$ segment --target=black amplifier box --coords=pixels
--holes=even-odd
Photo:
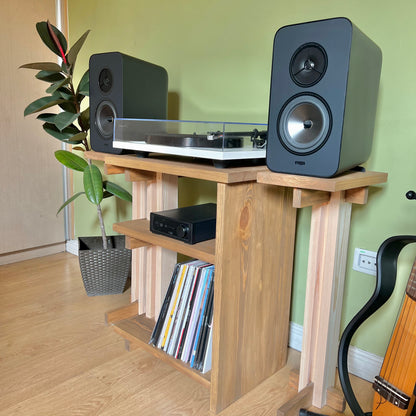
[[[203,241],[215,238],[216,222],[216,204],[212,203],[198,205],[185,207],[150,213],[150,231],[162,235],[174,238],[189,244],[194,244]]]

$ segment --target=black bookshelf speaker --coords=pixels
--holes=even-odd
[[[112,144],[113,138],[114,118],[167,119],[168,78],[166,70],[160,66],[117,52],[109,52],[91,55],[89,63],[90,91],[90,143],[93,150],[106,153],[120,154],[124,150],[115,148]]]
[[[381,70],[382,56],[381,49],[347,18],[333,18],[323,20],[285,26],[277,31],[274,41],[270,92],[266,162],[269,169],[276,172],[319,177],[331,177],[357,166],[367,160],[371,152]]]

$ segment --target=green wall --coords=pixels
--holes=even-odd
[[[79,58],[78,77],[87,68],[89,55],[93,53],[119,51],[164,66],[169,73],[170,119],[213,120],[250,122],[267,122],[268,104],[273,37],[279,27],[289,24],[331,17],[345,16],[351,19],[357,26],[380,46],[383,52],[383,65],[374,143],[372,154],[365,166],[369,170],[384,171],[390,173],[387,185],[372,187],[367,205],[353,208],[343,312],[343,327],[371,296],[376,278],[352,270],[354,247],[375,251],[386,238],[400,234],[412,234],[416,232],[415,215],[416,203],[405,200],[404,192],[415,188],[415,151],[414,147],[416,118],[414,110],[416,55],[414,51],[416,2],[412,0],[381,1],[377,0],[300,0],[293,2],[274,0],[173,1],[161,0],[146,1],[140,0],[69,0],[69,32],[71,45],[87,28],[92,30]],[[355,346],[383,356],[399,307],[416,250],[413,246],[405,249],[400,259],[398,283],[394,296],[379,314],[370,318],[353,341]],[[309,235],[310,209],[299,210],[292,311],[292,320],[302,325]],[[193,180],[181,182],[180,193],[181,204],[215,198],[215,187],[206,183],[202,197],[195,194]],[[92,233],[90,223],[95,214],[91,208],[78,203],[75,218],[77,235]],[[111,229],[111,222],[130,216],[128,208],[123,208],[116,218],[110,213],[107,219],[107,228]],[[268,247],[269,254],[273,256],[273,247]]]

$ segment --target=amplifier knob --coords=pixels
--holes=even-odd
[[[186,237],[189,231],[189,227],[188,226],[184,224],[179,224],[176,229],[176,233],[179,238],[183,238]]]

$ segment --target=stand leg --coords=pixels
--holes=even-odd
[[[303,342],[301,360],[299,384],[299,392],[313,382],[313,393],[312,404],[320,409],[326,404],[326,391],[335,384],[336,360],[345,274],[345,268],[351,213],[351,203],[344,201],[344,192],[333,192],[329,202],[312,207],[312,218],[305,306]]]
[[[296,218],[296,209],[292,207],[292,190],[287,188],[277,188],[249,182],[229,185],[219,183],[217,189],[217,223],[213,336],[211,383],[211,413],[217,414],[272,375],[286,364],[287,354],[291,286]]]

